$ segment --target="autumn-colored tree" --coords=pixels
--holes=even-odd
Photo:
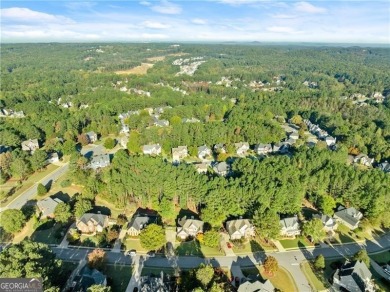
[[[275,257],[269,256],[268,256],[265,261],[263,266],[266,273],[273,275],[278,271],[279,267],[278,268],[278,263]]]
[[[80,144],[84,146],[89,144],[89,140],[87,136],[85,134],[81,134],[77,136],[77,140]]]
[[[101,269],[103,266],[105,262],[105,251],[102,249],[98,248],[96,249],[95,249],[91,252],[88,255],[88,264],[90,268]]]

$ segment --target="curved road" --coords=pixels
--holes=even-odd
[[[351,256],[363,248],[367,249],[368,253],[374,253],[390,249],[390,234],[387,234],[375,240],[371,241],[367,241],[363,244],[355,243],[333,246],[294,250],[283,252],[275,252],[269,253],[259,252],[244,256],[222,256],[209,259],[197,257],[173,257],[169,258],[161,257],[147,258],[143,255],[138,255],[133,258],[126,256],[122,253],[106,251],[107,261],[112,264],[124,264],[129,265],[141,261],[144,266],[159,267],[184,268],[193,268],[198,267],[200,263],[210,263],[215,267],[222,266],[231,268],[232,263],[237,263],[241,266],[251,266],[262,263],[262,262],[268,254],[276,257],[280,265],[287,269],[291,274],[295,281],[299,291],[311,291],[308,281],[300,269],[299,265],[302,261],[313,258],[321,254],[328,258]],[[58,258],[77,261],[84,259],[91,249],[71,248],[64,248],[52,247]]]

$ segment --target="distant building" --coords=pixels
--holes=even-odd
[[[324,230],[327,232],[332,232],[337,229],[337,223],[335,219],[327,215],[321,214],[315,214],[314,213],[313,218],[318,219],[320,219],[324,227]]]
[[[193,218],[189,219],[185,216],[183,218],[178,221],[177,234],[177,236],[183,240],[184,240],[189,237],[196,237],[197,234],[202,233],[203,233],[203,228],[204,222]]]
[[[198,156],[200,159],[204,159],[209,156],[211,156],[212,152],[211,154],[211,149],[209,148],[205,145],[198,147]]]
[[[40,148],[39,143],[37,139],[28,139],[30,140],[23,141],[21,145],[23,151],[29,151],[33,152],[38,149]]]
[[[187,146],[179,146],[176,148],[172,148],[172,158],[174,162],[178,162],[182,159],[188,156],[188,151]]]
[[[204,163],[198,163],[194,164],[195,167],[197,172],[200,173],[207,173],[208,169],[208,165]]]
[[[264,155],[268,153],[272,152],[272,145],[270,144],[257,144],[254,149],[257,154],[260,155]]]
[[[215,144],[213,148],[215,152],[220,153],[226,153],[226,148],[224,144],[222,143],[218,143],[220,144]]]
[[[169,126],[169,121],[165,120],[156,120],[154,123],[154,125],[160,127],[164,127]]]
[[[275,291],[275,287],[273,285],[270,280],[266,280],[264,283],[259,280],[255,280],[247,279],[249,280],[244,280],[239,286],[237,292],[273,292]]]
[[[49,198],[46,198],[37,202],[37,206],[41,214],[40,218],[42,219],[47,218],[54,218],[54,212],[57,205],[63,201],[59,200],[61,199],[48,197]]]
[[[336,142],[336,138],[335,138],[331,136],[327,136],[325,139],[325,143],[326,141],[327,146],[331,146],[335,144]]]
[[[158,144],[151,144],[149,145],[144,145],[142,149],[144,154],[154,155],[158,155],[161,154],[161,150],[162,150],[161,146]]]
[[[390,163],[387,161],[383,161],[385,162],[380,163],[378,167],[380,169],[386,173],[390,173]]]
[[[227,176],[229,174],[230,170],[230,165],[225,162],[218,162],[214,164],[213,169],[215,173],[221,176]]]
[[[367,166],[372,166],[374,159],[373,158],[369,158],[366,154],[360,154],[354,157],[354,163],[356,163]]]
[[[126,149],[127,149],[127,145],[129,141],[129,137],[127,136],[122,136],[121,138],[120,136],[119,143],[121,146],[122,147]]]
[[[243,238],[247,238],[255,236],[255,229],[248,219],[236,219],[238,220],[234,220],[228,221],[226,223],[226,229],[229,234],[231,240],[234,240]]]
[[[333,283],[332,288],[336,291],[342,291],[365,292],[373,292],[375,291],[373,283],[371,279],[372,275],[368,268],[363,261],[356,261],[350,262],[347,260],[343,266],[339,269],[337,269],[333,277]]]
[[[110,159],[109,154],[99,154],[101,155],[96,155],[92,157],[87,167],[95,170],[99,168],[103,168],[109,166],[110,164]]]
[[[345,208],[344,206],[340,206],[337,212],[335,212],[334,217],[336,221],[345,225],[352,230],[356,229],[357,228],[359,224],[361,219],[363,218],[363,214],[354,208],[355,207]]]
[[[298,217],[296,216],[291,217],[285,218],[280,220],[280,224],[281,228],[280,234],[283,236],[293,237],[300,234],[301,232],[299,224]]]
[[[200,121],[199,119],[193,118],[183,118],[182,121],[184,123],[199,123]]]
[[[165,275],[163,271],[162,272],[161,270],[159,278],[153,275],[149,275],[140,277],[140,292],[149,292],[153,291],[160,292],[168,292],[175,291],[175,287],[174,289],[176,283],[175,278],[170,277],[169,275]]]
[[[97,141],[98,139],[97,134],[95,132],[91,131],[89,132],[88,132],[85,134],[89,142],[89,143],[93,143]]]
[[[247,142],[239,142],[241,143],[237,143],[233,144],[235,145],[237,155],[241,156],[246,154],[250,147],[249,148],[249,143]]]

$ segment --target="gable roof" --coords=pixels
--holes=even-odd
[[[336,216],[347,223],[353,226],[359,223],[360,220],[363,216],[361,212],[357,211],[354,207],[346,208],[342,206],[341,206],[337,209],[340,211],[336,212],[335,211],[335,216]]]
[[[327,225],[334,222],[333,218],[327,215],[321,214],[314,214],[313,217],[314,218],[320,219],[323,224],[323,225]]]
[[[247,227],[245,229],[251,228],[252,226],[252,225],[248,219],[238,219],[236,220],[227,221],[226,224],[226,228],[229,234],[230,235],[231,235],[237,232],[241,232],[240,231],[243,227]]]
[[[196,229],[203,229],[204,222],[200,220],[194,219],[188,219],[185,215],[182,219],[178,220],[178,225],[182,227],[183,229],[187,229],[191,226],[194,226],[198,228]]]
[[[49,197],[47,198],[46,198],[37,202],[37,205],[40,210],[41,210],[42,214],[42,216],[47,216],[53,214],[55,209],[58,204],[64,202],[57,198],[54,199],[50,197]]]
[[[295,216],[286,218],[280,220],[280,224],[282,227],[283,228],[289,229],[298,227],[298,220],[297,216]]]
[[[76,286],[73,290],[74,291],[87,291],[88,288],[93,285],[105,285],[106,281],[106,276],[96,269],[90,269],[86,264],[80,271],[78,275],[74,278],[78,282]]]
[[[366,280],[370,280],[372,276],[371,272],[369,270],[363,261],[354,261],[350,262],[347,260],[343,266],[335,272],[335,277],[339,279],[343,286],[352,288],[353,287],[360,288],[360,291],[366,291],[366,283],[365,285]]]
[[[133,228],[138,231],[141,231],[146,225],[157,222],[157,217],[155,216],[149,216],[141,215],[143,216],[135,215],[134,215],[128,224],[127,228]]]
[[[250,280],[246,281],[239,286],[237,291],[240,292],[274,292],[275,290],[275,288],[269,280],[267,280],[263,283],[258,280]]]
[[[109,154],[99,154],[101,155],[96,155],[92,157],[90,162],[88,166],[89,166],[89,168],[95,169],[105,167],[109,165],[110,165],[110,159]]]
[[[380,165],[379,163],[379,167],[382,171],[386,172],[390,172],[390,163],[387,161],[382,162]]]
[[[90,213],[86,213],[77,221],[80,222],[81,222],[87,225],[90,220],[91,220],[95,221],[97,225],[99,225],[103,227],[105,226],[105,223],[108,218],[108,216],[101,214]]]

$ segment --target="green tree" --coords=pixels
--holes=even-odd
[[[41,183],[39,183],[37,187],[37,192],[38,196],[42,196],[46,194],[47,194],[48,191],[46,187]]]
[[[323,195],[319,197],[318,202],[319,207],[322,212],[327,215],[333,215],[334,211],[334,210],[336,207],[336,202],[333,197],[332,197],[329,195]]]
[[[87,290],[87,292],[111,292],[111,287],[107,286],[99,285],[94,285],[90,286]]]
[[[45,151],[37,149],[31,157],[30,160],[32,170],[37,171],[37,170],[41,170],[47,163],[46,161],[47,159],[47,155]]]
[[[278,263],[275,257],[269,256],[268,255],[265,261],[264,260],[264,265],[263,265],[265,272],[269,274],[269,275],[273,275],[277,272],[279,268]]]
[[[107,242],[112,242],[116,240],[119,236],[119,232],[118,228],[119,226],[117,225],[116,227],[115,225],[111,227],[108,231],[106,236]]]
[[[158,250],[163,247],[166,242],[165,232],[162,226],[155,224],[151,224],[146,227],[146,228],[142,230],[139,236],[142,247],[148,250]]]
[[[14,158],[11,163],[10,167],[12,175],[18,177],[22,180],[26,178],[27,175],[30,171],[30,163],[22,158]]]
[[[179,116],[174,116],[172,117],[171,117],[169,121],[170,121],[170,125],[173,126],[181,124],[182,120]]]
[[[319,270],[321,270],[325,268],[325,259],[323,255],[321,254],[317,256],[314,262],[314,267]]]
[[[67,239],[69,242],[70,243],[75,243],[79,241],[80,239],[80,234],[77,229],[73,228],[71,229],[70,229],[67,235]]]
[[[269,209],[265,210],[267,211],[261,212],[257,209],[256,211],[253,218],[253,223],[256,228],[256,233],[260,236],[269,239],[274,239],[278,236],[280,232],[280,228],[279,217],[275,212]]]
[[[62,261],[56,259],[54,252],[45,244],[31,241],[32,240],[24,240],[17,244],[13,244],[5,248],[0,254],[0,278],[41,278],[43,281],[43,288],[45,290],[57,285],[58,277],[62,265]]]
[[[113,149],[115,147],[116,143],[115,139],[109,138],[107,138],[104,143],[104,147],[108,149]]]
[[[62,150],[65,155],[69,155],[75,152],[76,150],[76,144],[75,142],[71,140],[66,140],[68,141],[65,141],[62,147]]]
[[[0,223],[4,230],[9,233],[16,233],[20,231],[23,227],[25,224],[26,219],[25,216],[21,210],[15,209],[7,209],[1,213],[1,221]]]
[[[220,236],[218,232],[213,230],[212,230],[204,233],[203,240],[204,245],[210,247],[215,248],[219,246]]]
[[[358,261],[362,261],[367,265],[365,266],[370,267],[370,259],[368,255],[366,250],[364,249],[363,249],[359,251],[353,256],[353,260]]]
[[[63,223],[67,223],[71,217],[72,216],[71,209],[70,205],[64,202],[60,203],[55,207],[54,213],[55,219],[58,222]]]
[[[317,242],[322,240],[326,235],[324,228],[323,230],[323,225],[321,220],[317,218],[306,222],[303,226],[302,231],[303,235],[310,237],[311,242]]]
[[[90,200],[81,198],[82,199],[78,199],[75,204],[74,211],[76,218],[79,218],[84,214],[92,209],[92,204]]]
[[[127,144],[127,149],[132,153],[139,153],[141,152],[140,135],[137,131],[133,130],[131,130],[129,136],[129,141]]]
[[[211,265],[207,265],[201,264],[196,272],[196,276],[197,280],[201,283],[204,289],[207,289],[208,286],[212,280],[214,276],[214,270],[212,266]]]

